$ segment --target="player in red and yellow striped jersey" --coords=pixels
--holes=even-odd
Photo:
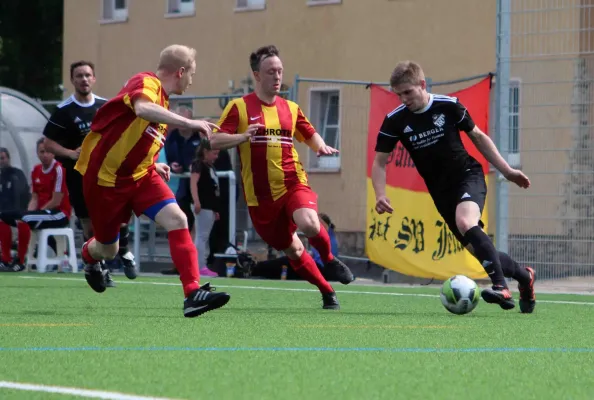
[[[169,95],[183,93],[191,84],[196,69],[195,50],[182,45],[172,45],[162,50],[157,73],[145,72],[137,74],[127,81],[117,96],[110,100],[99,109],[91,123],[91,131],[84,140],[76,168],[83,176],[83,191],[95,235],[83,245],[82,255],[85,262],[85,276],[90,286],[97,292],[106,291],[101,266],[103,259],[113,259],[118,251],[118,236],[120,224],[128,221],[132,212],[138,215],[144,214],[167,230],[172,260],[179,273],[185,295],[184,306],[184,317],[194,317],[228,303],[229,295],[225,293],[212,293],[209,285],[200,286],[197,253],[188,229],[187,219],[175,200],[173,193],[165,182],[169,180],[170,174],[168,165],[155,162],[164,143],[167,123],[199,131],[210,135],[217,126],[205,121],[187,119],[169,111]]]
[[[265,46],[250,55],[250,62],[256,83],[255,92],[230,102],[225,109],[220,121],[220,132],[213,135],[210,143],[213,148],[239,147],[244,193],[254,227],[260,236],[271,246],[286,253],[294,270],[321,290],[323,299],[323,308],[338,309],[339,305],[332,287],[321,274],[311,256],[305,251],[302,243],[296,234],[297,229],[303,232],[318,251],[325,264],[326,274],[346,284],[354,280],[352,273],[341,261],[332,256],[329,237],[325,228],[320,226],[317,210],[317,196],[309,186],[306,174],[294,146],[295,139],[306,144],[319,155],[329,155],[339,152],[326,144],[296,104],[278,96],[281,87],[283,68],[277,48],[273,46]]]

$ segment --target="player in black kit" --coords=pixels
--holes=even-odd
[[[90,130],[91,122],[97,111],[108,100],[97,96],[91,91],[96,79],[93,63],[86,61],[78,61],[70,65],[71,81],[75,90],[71,96],[59,104],[46,125],[43,133],[48,150],[55,154],[56,158],[63,166],[66,171],[66,180],[70,202],[83,228],[85,241],[92,237],[92,228],[83,194],[82,177],[74,168],[79,155],[83,140]],[[123,265],[126,276],[130,279],[136,279],[136,271],[134,257],[128,248],[128,242],[129,232],[127,224],[123,224],[120,230],[119,243],[119,255]],[[110,287],[116,286],[106,268],[105,273],[106,285]]]
[[[398,95],[403,104],[386,116],[377,137],[375,158],[372,170],[372,180],[376,198],[376,211],[381,214],[394,211],[385,193],[386,179],[386,165],[390,154],[400,141],[409,153],[419,173],[424,180],[437,209],[456,238],[479,260],[492,281],[492,288],[485,289],[480,293],[486,302],[499,304],[503,310],[514,309],[515,303],[504,277],[511,277],[517,280],[520,293],[520,309],[522,313],[532,313],[535,307],[534,281],[535,273],[531,267],[521,267],[505,253],[497,251],[489,237],[482,229],[481,215],[485,202],[487,190],[484,173],[480,163],[468,154],[461,141],[460,131],[466,132],[479,151],[508,180],[523,188],[531,186],[528,177],[518,170],[511,168],[498,151],[491,139],[476,126],[466,108],[456,98],[427,92],[424,74],[418,63],[407,61],[398,64],[392,74],[390,81],[391,90]]]

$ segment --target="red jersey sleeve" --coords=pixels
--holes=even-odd
[[[56,175],[56,180],[54,185],[54,189],[53,191],[57,193],[66,193],[66,185],[65,172],[64,168],[60,165],[56,165],[55,169]]]
[[[298,141],[302,142],[308,140],[317,132],[311,123],[303,113],[299,107],[298,112],[296,123],[296,137]]]
[[[220,132],[226,133],[233,134],[237,133],[239,122],[239,111],[237,106],[234,102],[230,102],[225,108],[221,117],[218,124],[220,128]]]
[[[161,84],[158,78],[144,74],[137,74],[128,81],[124,87],[123,92],[124,90],[123,100],[125,104],[133,110],[133,103],[142,96],[151,102],[159,104],[160,98],[160,92]]]

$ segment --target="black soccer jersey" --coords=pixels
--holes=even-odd
[[[460,135],[460,130],[470,132],[476,125],[466,109],[456,98],[437,94],[430,94],[429,104],[421,110],[415,112],[411,111],[404,105],[398,107],[386,116],[377,137],[375,152],[391,153],[399,141],[407,149],[418,171],[430,190],[443,188],[453,179],[457,179],[468,169],[482,168],[480,164],[472,157],[468,153],[464,147]]]
[[[71,96],[58,105],[45,127],[43,135],[59,144],[66,149],[74,150],[81,146],[84,139],[90,130],[91,122],[97,111],[108,100],[103,98],[93,95],[93,100],[87,104],[83,104],[77,101],[73,94]],[[76,161],[69,158],[55,157],[66,169],[70,170],[74,168]]]

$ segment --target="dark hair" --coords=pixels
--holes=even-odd
[[[2,153],[6,154],[7,158],[10,159],[11,157],[10,158],[10,153],[6,147],[0,147],[0,153]]]
[[[275,45],[271,45],[261,47],[254,52],[251,53],[250,58],[250,66],[253,72],[259,71],[261,62],[267,58],[275,56],[279,57],[279,51]]]
[[[327,224],[330,229],[334,229],[335,227],[330,218],[327,214],[323,213],[319,213],[319,218]]]
[[[200,163],[204,161],[205,156],[205,152],[210,149],[210,141],[207,139],[201,139],[201,143],[200,144],[196,149],[195,153],[195,157],[193,161],[193,163]]]
[[[36,145],[36,149],[38,149],[39,145],[44,144],[45,140],[44,136],[43,138],[42,136],[41,138],[37,140]]]
[[[70,66],[70,75],[71,79],[73,78],[73,74],[75,69],[82,66],[88,66],[92,69],[93,73],[94,76],[95,74],[95,65],[91,62],[82,60],[72,63]]]

